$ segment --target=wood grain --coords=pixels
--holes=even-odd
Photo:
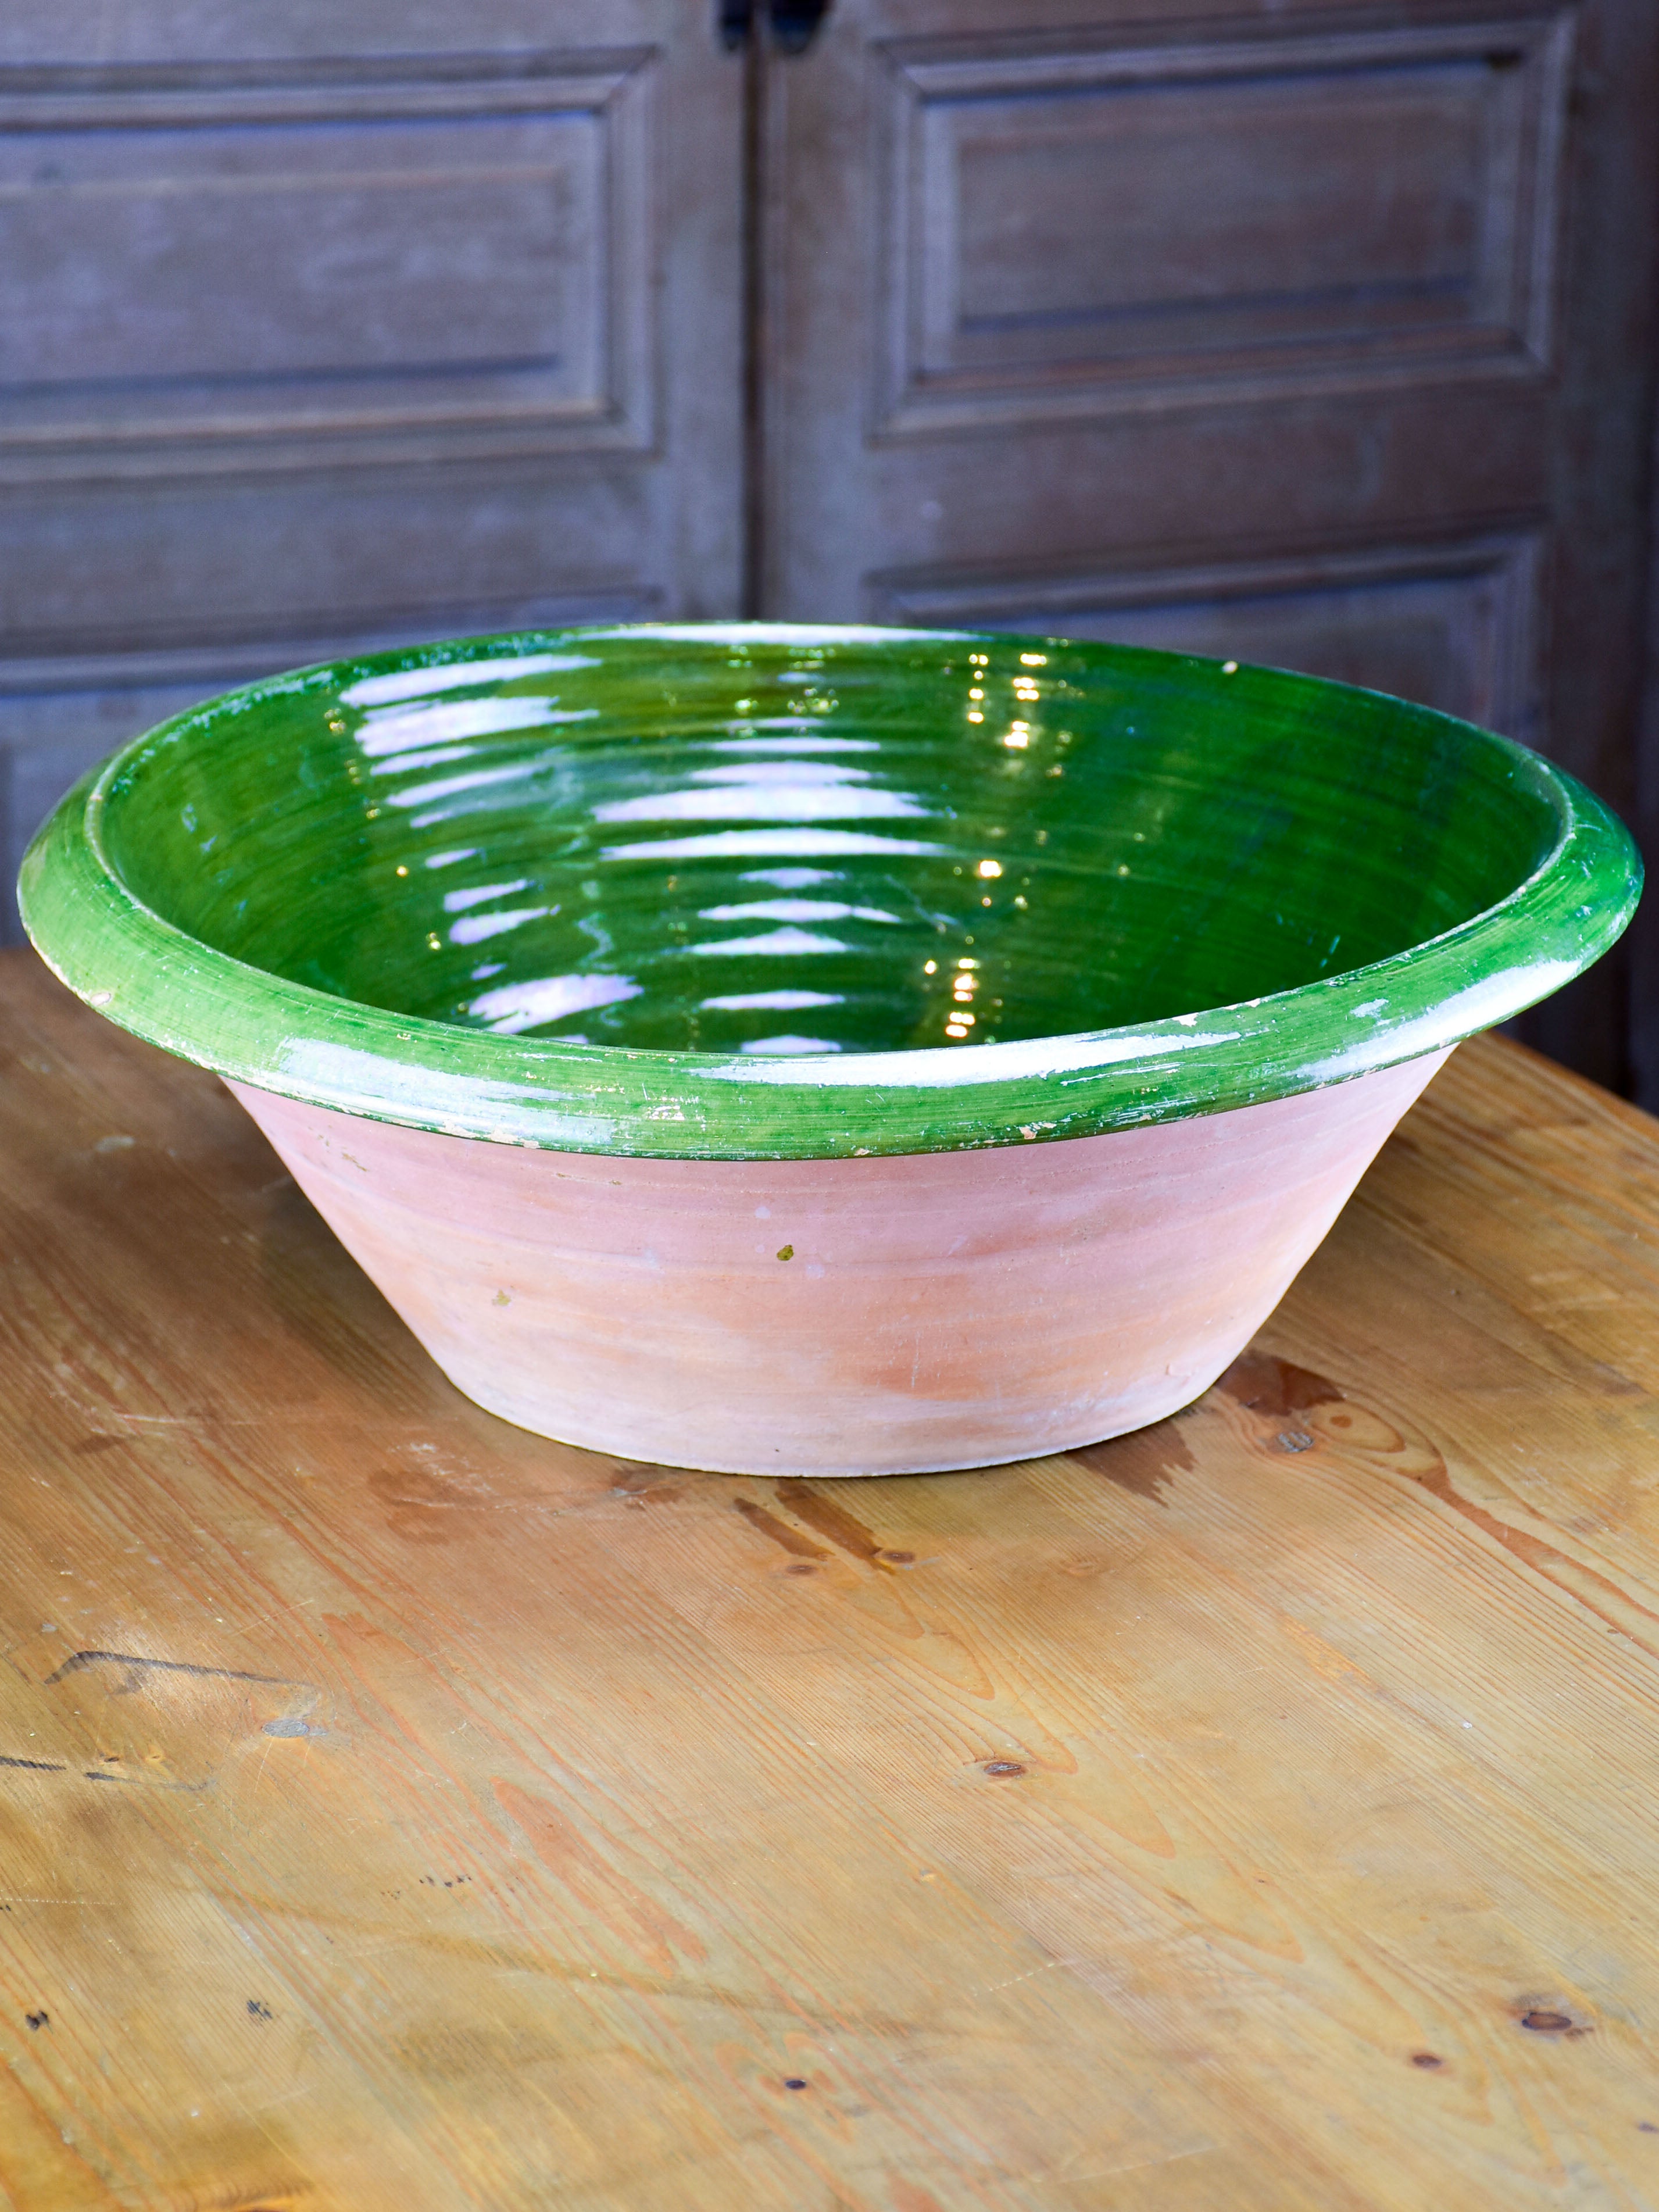
[[[0,2204],[21,2212],[527,2212],[552,2205],[685,2212],[1408,2212],[1659,2203],[1654,1798],[1659,1677],[1659,1139],[1644,1118],[1510,1044],[1466,1047],[1412,1114],[1252,1353],[1177,1419],[1109,1445],[990,1473],[829,1486],[695,1475],[584,1455],[498,1424],[450,1389],[320,1225],[222,1088],[87,1015],[23,953],[0,960]]]

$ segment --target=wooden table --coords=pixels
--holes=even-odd
[[[834,1485],[702,1476],[590,1456],[502,1425],[451,1389],[340,1250],[218,1083],[125,1037],[15,953],[0,959],[0,1238],[5,1668],[0,1671],[0,2203],[20,2212],[542,2212],[551,2206],[668,2212],[1324,2212],[1659,2205],[1659,1129],[1516,1046],[1468,1046],[1411,1115],[1252,1354],[1181,1418],[1109,1445],[994,1472]]]

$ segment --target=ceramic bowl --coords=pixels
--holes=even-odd
[[[824,1476],[958,1468],[1076,1447],[1154,1420],[1192,1400],[1239,1352],[1322,1237],[1382,1139],[1458,1039],[1512,1015],[1587,966],[1625,927],[1639,885],[1631,840],[1592,795],[1520,746],[1421,708],[1297,676],[1127,649],[998,635],[715,625],[608,629],[467,641],[307,670],[234,691],[128,744],[64,800],[26,858],[21,892],[29,934],[64,981],[115,1022],[225,1076],[325,1218],[458,1386],[524,1427],[635,1461]]]

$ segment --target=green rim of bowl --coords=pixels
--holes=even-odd
[[[481,1032],[341,999],[247,964],[189,935],[136,898],[111,865],[100,832],[107,793],[149,748],[186,730],[203,712],[255,707],[268,692],[343,686],[368,676],[619,634],[611,627],[472,639],[380,654],[264,680],[173,719],[119,749],[64,799],[25,855],[19,891],[27,932],[49,967],[84,1001],[137,1036],[240,1084],[369,1118],[469,1138],[549,1149],[664,1158],[785,1159],[905,1154],[1061,1139],[1242,1107],[1313,1090],[1440,1050],[1514,1016],[1589,967],[1624,931],[1641,890],[1641,866],[1632,839],[1615,815],[1576,781],[1518,744],[1434,714],[1440,727],[1507,754],[1509,777],[1551,805],[1559,834],[1539,866],[1504,898],[1443,933],[1380,961],[1261,998],[1134,1025],[1008,1042],[778,1059],[623,1048]],[[917,633],[781,625],[637,626],[678,641],[917,645]],[[1282,697],[1286,685],[1340,695],[1347,687],[1227,664],[1239,706]],[[992,634],[951,633],[952,641],[1055,647],[1170,667],[1216,667],[1180,657]]]

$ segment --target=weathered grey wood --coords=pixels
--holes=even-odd
[[[82,765],[146,720],[223,683],[370,641],[571,619],[733,612],[741,561],[740,64],[721,52],[702,12],[671,0],[426,0],[420,3],[149,0],[118,10],[62,10],[27,0],[0,20],[0,805],[9,866],[45,805]]]
[[[1629,0],[1546,1],[1189,6],[1182,0],[1052,0],[1036,21],[1002,0],[842,0],[806,56],[768,64],[768,611],[775,614],[971,621],[1124,638],[1304,667],[1418,697],[1528,737],[1629,809],[1656,281],[1654,131],[1659,15]],[[1624,978],[1616,960],[1532,1023],[1539,1042],[1613,1083],[1625,1067]]]

